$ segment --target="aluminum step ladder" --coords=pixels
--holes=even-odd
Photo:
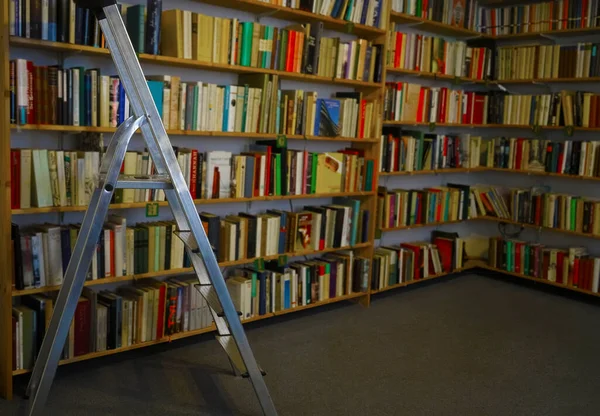
[[[115,0],[75,0],[78,6],[91,9],[96,15],[132,108],[134,115],[119,126],[113,137],[103,158],[99,174],[98,187],[93,194],[82,224],[72,257],[67,268],[63,285],[58,295],[49,327],[42,344],[26,393],[29,398],[28,414],[34,416],[47,414],[44,409],[69,329],[99,237],[114,191],[119,188],[136,189],[160,189],[164,191],[179,230],[177,234],[185,246],[199,280],[197,287],[209,304],[218,333],[217,338],[227,354],[232,364],[242,376],[250,378],[264,414],[270,416],[277,415],[273,402],[249,344],[240,319],[229,294],[225,281],[202,224],[158,111],[155,104]],[[145,177],[120,176],[120,171],[131,137],[140,129],[158,174]]]

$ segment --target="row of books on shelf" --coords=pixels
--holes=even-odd
[[[174,42],[183,42],[183,38],[198,47],[198,42],[205,42],[210,38],[210,45],[216,44],[220,48],[228,37],[233,35],[236,45],[242,36],[243,30],[236,25],[226,30],[225,26],[232,26],[224,23],[230,19],[209,16],[211,20],[206,19],[203,15],[181,10],[163,10],[163,0],[148,0],[144,4],[134,5],[118,4],[119,8],[133,44],[139,53],[165,54],[165,49],[173,48]],[[10,35],[36,39],[99,47],[105,47],[106,43],[93,12],[86,8],[76,7],[74,0],[12,0],[9,15]],[[275,0],[266,2],[279,6],[288,7],[345,20],[357,24],[378,27],[383,27],[385,23],[382,18],[384,7],[384,1],[368,0],[357,2],[346,0],[327,1],[319,0]],[[266,38],[257,38],[263,49],[261,40],[273,40]]]
[[[537,171],[587,177],[600,177],[600,159],[598,155],[598,142],[592,141],[575,141],[571,140],[557,141],[535,139],[499,137],[495,138],[489,138],[471,137],[472,145],[470,150],[473,155],[481,155],[480,166],[500,168],[514,170]]]
[[[377,223],[378,229],[386,229],[465,220],[475,214],[474,207],[471,201],[471,188],[467,185],[449,183],[445,186],[432,187],[420,190],[400,189],[389,189],[382,187],[378,188]]]
[[[403,243],[396,246],[381,246],[376,249],[373,258],[373,268],[371,284],[371,290],[381,290],[399,284],[408,283],[451,272],[462,268],[465,256],[463,239],[459,238],[458,234],[440,231],[432,231],[431,242],[417,242]]]
[[[569,0],[555,0],[530,4],[505,6],[501,7],[479,8],[476,25],[479,31],[491,35],[505,35],[585,28],[596,27],[600,24],[600,9],[598,0],[581,1]]]
[[[359,200],[337,197],[332,204],[321,206],[306,206],[300,211],[268,210],[264,213],[253,214],[243,213],[221,216],[206,212],[201,213],[201,218],[216,256],[222,262],[245,260],[288,253],[305,252],[353,246],[368,241],[369,235],[370,212],[361,208]],[[111,215],[103,227],[87,276],[88,280],[134,275],[180,269],[190,267],[191,263],[177,234],[176,224],[171,221],[149,222],[128,226],[126,218]],[[61,285],[79,232],[80,225],[66,225],[42,224],[23,227],[13,225],[12,236],[15,247],[15,272],[14,281],[17,290]]]
[[[128,287],[122,287],[114,291],[95,291],[85,287],[78,302],[61,357],[63,359],[69,359],[95,352],[101,352],[157,340],[179,333],[210,327],[212,319],[208,305],[195,286],[197,277],[180,277],[161,282],[150,280]],[[37,294],[20,297],[17,305],[12,310],[13,370],[31,369],[39,351],[53,312],[57,293],[51,294]]]
[[[393,11],[418,17],[427,20],[435,21],[462,28],[474,29],[478,8],[478,4],[476,0],[468,0],[464,1],[456,0],[430,0],[426,1],[404,0],[392,0],[391,6]]]
[[[581,42],[571,46],[563,45],[546,45],[502,47],[497,49],[496,54],[495,72],[494,77],[498,80],[524,80],[535,79],[578,78],[596,77],[600,75],[600,59],[598,59],[598,44],[589,42],[585,43]]]
[[[280,146],[274,141],[258,142],[250,146],[249,151],[236,155],[226,151],[199,152],[194,149],[174,148],[187,186],[194,199],[235,199],[271,196],[326,194],[348,192],[369,192],[373,190],[373,174],[376,168],[374,160],[364,157],[364,152],[358,149],[346,148],[336,152],[311,152],[304,150],[288,150],[285,145]],[[71,151],[40,149],[12,149],[11,154],[11,205],[13,209],[27,209],[33,207],[63,207],[88,205],[98,181],[101,153],[94,151]],[[155,167],[147,152],[127,152],[122,167],[122,174],[132,176],[142,176],[155,174]],[[164,192],[159,190],[116,189],[112,203],[160,202],[165,200]]]
[[[444,38],[413,33],[405,33],[396,31],[388,33],[388,58],[386,64],[388,68],[393,68],[431,73],[482,80],[492,76],[492,49],[481,47],[469,47],[465,41],[444,40]]]
[[[563,285],[572,288],[576,288],[594,293],[599,293],[600,271],[600,258],[589,254],[585,247],[554,248],[538,243],[497,237],[489,239],[489,265],[493,268]]]
[[[361,93],[343,92],[335,93],[334,98],[319,98],[317,92],[279,89],[279,79],[278,75],[254,74],[240,74],[239,85],[221,85],[199,82],[182,82],[180,76],[149,76],[147,82],[164,125],[169,130],[234,132],[245,133],[296,134],[335,137],[342,135],[359,138],[374,137],[379,126],[378,118],[379,100],[366,100]],[[118,77],[101,75],[99,68],[86,70],[81,67],[67,69],[57,66],[36,66],[30,61],[18,59],[11,62],[11,102],[10,121],[17,124],[45,124],[102,127],[116,127],[130,116],[131,110],[124,88]]]
[[[466,136],[426,134],[418,131],[402,131],[400,137],[396,137],[397,131],[382,136],[380,146],[380,172],[408,172],[425,171],[441,169],[464,168],[479,166],[469,161],[470,154],[464,146],[472,146],[472,137]]]
[[[459,90],[454,90],[444,87],[425,87],[417,84],[402,82],[386,83],[383,112],[384,120],[389,121],[424,123],[451,123],[474,124],[488,124],[488,109],[492,97],[490,93],[470,92]]]
[[[589,92],[564,90],[550,94],[526,95],[508,94],[504,92],[490,92],[486,93],[426,87],[416,84],[397,82],[399,83],[386,83],[384,106],[384,118],[388,121],[423,123],[451,123],[483,125],[488,124],[545,126],[572,126],[588,128],[596,128],[600,126],[600,95]]]
[[[561,193],[552,192],[549,186],[537,186],[529,188],[507,188],[483,185],[472,187],[475,204],[477,208],[477,216],[491,216],[510,220],[515,222],[560,230],[593,235],[600,235],[600,203],[595,199]]]
[[[323,37],[323,23],[314,23],[296,24],[283,28],[265,25],[250,21],[241,23],[236,17],[231,19],[204,15],[182,10],[170,10],[162,13],[161,55],[204,62],[268,69],[372,82],[381,79],[381,60],[382,48],[364,39],[341,41],[339,37]],[[144,39],[136,34],[133,41],[137,51],[143,52]],[[141,25],[137,24],[129,32],[134,32]],[[371,4],[382,4],[373,0]]]
[[[83,356],[90,353],[118,349],[146,342],[161,340],[173,335],[210,327],[212,323],[212,314],[208,304],[196,288],[197,277],[176,277],[163,281],[150,280],[131,286],[120,287],[115,291],[95,291],[85,287],[77,306],[61,358],[68,359]],[[264,263],[264,267],[246,267],[233,270],[227,280],[227,286],[242,321],[271,313],[288,310],[367,290],[370,261],[348,250],[330,254],[311,260],[280,265],[277,261]],[[37,294],[20,297],[17,305],[12,310],[13,370],[31,369],[49,325],[57,294]]]

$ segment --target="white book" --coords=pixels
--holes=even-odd
[[[27,68],[27,60],[23,59],[16,59],[17,92],[16,96],[18,113],[17,120],[17,124],[27,124],[27,109],[29,105],[28,92],[28,88],[29,78]]]
[[[21,209],[27,208],[31,208],[31,199],[32,185],[31,181],[32,163],[32,149],[20,149],[20,185],[21,189],[20,196],[20,205]]]
[[[592,290],[595,294],[599,292],[600,272],[600,258],[594,258],[593,276],[592,285]]]
[[[111,277],[112,254],[110,240],[110,229],[106,228],[103,230],[104,234],[104,242],[105,240],[104,249],[104,255],[105,265],[104,263],[105,271],[105,277]]]
[[[67,200],[66,179],[65,172],[64,155],[64,151],[60,150],[56,151],[57,161],[57,174],[59,189],[59,194],[60,206],[67,206]]]
[[[53,286],[63,285],[63,267],[61,249],[61,226],[56,226],[46,225],[43,227],[47,240],[47,251],[46,262],[48,266],[47,269],[47,281],[48,285]]]

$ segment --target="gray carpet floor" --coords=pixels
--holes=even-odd
[[[248,336],[261,365],[268,371],[266,380],[280,415],[458,415],[462,416],[553,415],[600,415],[600,305],[582,298],[576,299],[518,284],[476,275],[469,275],[375,297],[371,308],[365,309],[355,304],[342,304],[249,326]],[[260,410],[248,381],[230,376],[228,361],[210,334],[185,341],[64,367],[59,370],[47,411],[49,415],[258,415]],[[0,415],[17,414],[25,402],[17,399],[11,402],[0,401]],[[16,378],[17,384],[23,388],[27,378]]]

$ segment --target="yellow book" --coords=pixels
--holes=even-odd
[[[219,17],[214,17],[213,37],[212,48],[212,62],[217,63],[221,62],[221,47],[220,47],[222,40],[222,34],[223,18]]]
[[[221,26],[221,35],[219,47],[221,48],[220,55],[220,59],[219,63],[228,64],[229,56],[229,47],[231,39],[231,23],[232,23],[231,19],[223,19]]]
[[[161,21],[161,55],[180,58],[184,58],[184,52],[183,13],[181,10],[168,10],[162,12]]]
[[[334,152],[330,152],[326,153],[318,154],[317,165],[316,194],[327,193],[337,193],[341,192],[342,173],[344,169],[343,162],[344,158],[342,153]]]

